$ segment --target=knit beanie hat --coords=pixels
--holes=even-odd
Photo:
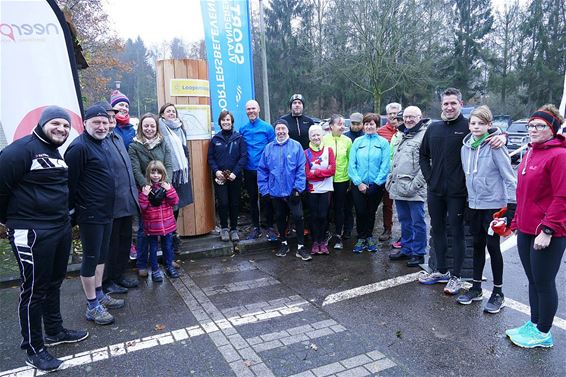
[[[305,100],[303,95],[301,94],[294,94],[290,97],[289,102],[289,107],[291,107],[292,103],[296,100],[300,100],[302,103],[304,107],[305,103]]]
[[[113,107],[117,104],[121,102],[125,102],[129,104],[130,104],[128,97],[116,89],[111,93],[110,102],[111,106]]]
[[[278,119],[274,124],[274,127],[278,125],[279,124],[285,125],[288,128],[289,127],[288,122],[284,119],[280,119],[282,118]]]
[[[544,121],[547,125],[552,131],[555,136],[561,128],[561,123],[559,119],[553,114],[547,111],[543,110],[537,110],[536,112],[532,114],[529,120],[529,122],[534,119],[538,119]]]
[[[56,106],[47,106],[43,111],[40,118],[38,123],[41,128],[48,122],[53,119],[61,118],[67,120],[71,124],[71,119],[68,112],[64,109],[60,107]]]

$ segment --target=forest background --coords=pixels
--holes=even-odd
[[[439,94],[448,86],[461,88],[466,105],[488,104],[495,114],[506,114],[516,119],[526,116],[543,103],[560,104],[566,68],[566,3],[562,0],[505,1],[502,7],[494,7],[490,0],[265,0],[266,45],[271,121],[288,111],[288,99],[292,93],[302,93],[306,98],[306,114],[323,118],[337,112],[347,116],[354,111],[383,113],[386,104],[393,101],[408,105],[417,105],[430,117],[439,117]],[[121,89],[130,99],[132,116],[138,116],[148,111],[157,112],[155,64],[158,59],[206,59],[204,41],[187,42],[178,36],[150,46],[141,38],[123,40],[114,31],[101,0],[57,0],[58,4],[71,14],[89,68],[80,71],[83,101],[86,106],[109,96],[117,81],[121,81]],[[254,79],[256,98],[261,102],[263,91],[261,75],[259,12],[256,0],[252,0],[252,36],[254,56]]]

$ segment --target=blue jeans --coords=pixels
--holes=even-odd
[[[173,258],[174,254],[173,247],[173,232],[163,236],[145,236],[149,244],[149,255],[151,266],[152,271],[158,271],[159,269],[157,258],[157,253],[159,238],[161,238],[161,244],[164,264],[168,268],[172,266]]]
[[[414,201],[395,200],[397,211],[399,221],[401,225],[401,243],[402,247],[401,252],[404,254],[414,256],[424,256],[426,253],[426,249],[427,239],[425,217],[424,202]]]

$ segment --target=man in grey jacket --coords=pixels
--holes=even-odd
[[[396,144],[391,146],[394,150],[392,169],[387,179],[386,188],[390,196],[395,202],[398,216],[401,226],[401,242],[402,248],[389,254],[390,260],[408,260],[407,265],[411,267],[417,267],[424,262],[424,256],[426,252],[426,227],[424,205],[426,198],[426,183],[418,163],[420,146],[426,129],[425,123],[429,120],[423,120],[421,110],[415,106],[408,106],[403,113],[404,125],[399,127]]]

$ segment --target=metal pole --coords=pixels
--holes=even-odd
[[[267,68],[266,48],[265,37],[264,16],[263,5],[263,1],[259,0],[260,14],[260,38],[261,48],[262,70],[263,94],[263,107],[266,121],[271,123],[270,111],[269,94],[269,90]]]

